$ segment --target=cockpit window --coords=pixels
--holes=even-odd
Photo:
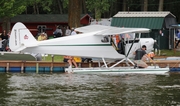
[[[121,37],[125,39],[134,39],[135,35],[135,33],[124,33],[126,34],[122,34]]]

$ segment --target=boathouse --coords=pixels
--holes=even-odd
[[[23,15],[18,15],[12,18],[11,17],[10,23],[11,21],[11,27],[13,27],[13,25],[17,22],[21,22],[26,25],[27,28],[30,29],[30,30],[34,36],[37,35],[38,31],[42,32],[43,31],[46,29],[46,33],[49,35],[52,35],[54,30],[55,30],[57,25],[66,26],[68,25],[68,14],[21,14]],[[90,19],[91,19],[90,15],[86,14],[82,14],[81,16],[80,23],[82,25],[89,25],[90,23]],[[0,19],[0,24],[2,24],[2,19]],[[0,33],[2,32],[2,28],[0,28]]]
[[[177,24],[176,18],[172,13],[168,11],[156,12],[147,12],[142,11],[144,12],[119,12],[112,17],[112,19],[111,26],[126,27],[144,28],[148,28],[152,30],[151,31],[148,35],[146,34],[142,37],[150,37],[154,38],[157,42],[155,46],[155,48],[160,49],[173,49],[174,47],[174,36],[172,32],[174,32],[169,30],[171,26]]]

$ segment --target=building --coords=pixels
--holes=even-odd
[[[141,11],[143,12],[119,12],[115,15],[114,15],[112,19],[111,26],[124,27],[128,27],[143,28],[147,28],[151,29],[151,32],[147,35],[143,36],[146,37],[150,37],[154,38],[157,42],[155,46],[155,48],[162,49],[172,49],[174,46],[174,41],[171,39],[174,39],[174,36],[170,34],[171,32],[169,30],[171,26],[177,24],[176,19],[176,18],[172,13],[168,11],[156,12],[151,12],[145,11],[147,12]]]
[[[11,27],[17,22],[21,22],[26,25],[27,28],[31,31],[34,36],[37,35],[38,32],[47,31],[45,32],[49,35],[52,35],[54,30],[55,30],[57,25],[66,26],[68,25],[68,14],[25,14],[23,15],[18,15],[12,18],[11,17],[10,23],[11,21]],[[80,24],[83,25],[89,25],[90,23],[90,21],[91,17],[87,14],[83,14],[85,15],[81,15]],[[0,18],[0,24],[2,24],[2,20]],[[2,32],[2,28],[0,28],[0,32]]]

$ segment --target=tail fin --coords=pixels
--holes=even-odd
[[[32,47],[37,46],[37,41],[31,33],[27,28],[25,25],[20,22],[17,22],[13,27],[10,35],[9,42],[9,46],[12,52],[13,51],[20,51],[28,47]]]

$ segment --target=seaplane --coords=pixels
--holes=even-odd
[[[144,33],[149,33],[150,29],[146,28],[123,28],[110,26],[96,25],[90,25],[77,28],[74,30],[80,32],[80,33],[76,35],[72,35],[58,38],[50,39],[42,41],[37,41],[35,38],[24,24],[20,22],[18,22],[13,26],[9,40],[9,46],[12,52],[20,52],[37,53],[57,55],[62,55],[77,56],[87,58],[97,58],[101,60],[101,61],[105,64],[96,68],[95,67],[87,68],[72,68],[70,65],[69,67],[64,70],[68,72],[79,73],[90,72],[109,73],[161,73],[165,73],[169,71],[169,68],[161,68],[157,66],[149,66],[148,68],[142,69],[134,69],[133,67],[134,63],[132,59],[134,58],[133,52],[139,48],[143,45],[147,45],[147,53],[154,49],[153,47],[154,43],[154,39],[150,38],[141,38],[141,34]],[[113,38],[113,36],[119,34],[119,36],[127,34],[131,35],[132,36],[128,38],[124,37],[120,37],[122,38],[121,43],[121,50],[117,50]],[[127,63],[127,67],[117,67],[121,62],[125,62]],[[114,60],[118,60],[113,65],[109,66],[109,63],[112,63],[112,61],[108,62],[108,59]],[[132,64],[132,67],[128,64]]]

